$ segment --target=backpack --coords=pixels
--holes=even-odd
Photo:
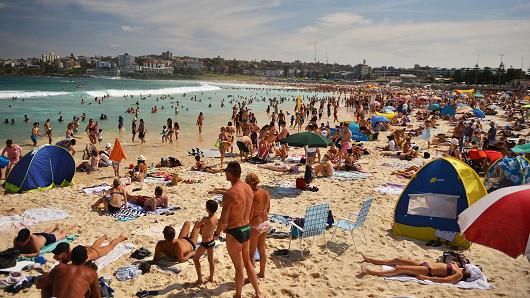
[[[16,266],[16,261],[20,254],[20,251],[13,248],[10,248],[1,252],[0,253],[0,269],[3,269],[12,267]]]
[[[457,265],[461,268],[465,267],[463,266],[470,263],[469,259],[463,254],[452,251],[445,251],[437,260],[437,262],[448,264],[453,262],[459,264]]]
[[[304,180],[304,178],[296,178],[296,188],[299,189],[303,190],[307,189],[307,186]]]

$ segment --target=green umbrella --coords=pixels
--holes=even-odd
[[[526,104],[528,105],[524,105],[520,108],[526,109],[530,109],[530,104]]]
[[[512,148],[512,150],[513,152],[521,154],[530,153],[530,143],[526,143],[526,144],[519,145]]]
[[[284,139],[281,143],[286,143],[291,146],[298,147],[308,146],[309,147],[327,147],[334,144],[330,140],[312,132],[302,132],[291,135]]]

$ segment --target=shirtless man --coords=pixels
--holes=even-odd
[[[316,177],[320,176],[320,175],[324,177],[329,177],[333,176],[334,171],[334,167],[332,162],[329,160],[327,155],[324,155],[322,162],[321,162],[314,167],[314,173]]]
[[[194,256],[199,233],[201,229],[195,227],[191,230],[192,222],[190,221],[185,221],[177,239],[175,239],[175,230],[173,227],[167,226],[163,229],[164,240],[158,241],[155,248],[155,253],[152,261],[153,265],[160,261],[163,256],[174,258],[180,263],[185,262],[189,259]]]
[[[232,187],[223,194],[223,206],[221,216],[216,230],[213,236],[217,237],[223,231],[227,233],[226,243],[228,252],[234,265],[236,292],[234,297],[241,297],[242,289],[244,282],[244,269],[246,270],[248,278],[254,289],[257,297],[264,297],[259,289],[256,273],[250,259],[249,250],[249,241],[251,232],[250,221],[250,215],[254,194],[250,186],[240,180],[241,172],[240,164],[234,161],[230,161],[225,170],[226,179],[231,183]]]
[[[155,189],[155,198],[144,196],[134,196],[128,195],[128,201],[136,204],[140,206],[144,207],[144,209],[152,211],[156,211],[156,207],[168,208],[169,204],[168,205],[169,200],[167,195],[164,195],[162,187],[158,186]]]
[[[71,255],[72,265],[66,264],[59,264],[48,273],[39,278],[36,283],[37,289],[42,289],[42,297],[50,297],[71,298],[84,297],[90,294],[90,297],[97,298],[101,297],[99,282],[96,271],[86,266],[85,263],[87,260],[87,249],[83,246],[76,246],[72,251]]]
[[[87,261],[93,261],[98,259],[106,255],[116,247],[120,243],[128,238],[122,235],[112,240],[108,245],[102,245],[103,242],[108,239],[108,235],[103,235],[94,241],[94,243],[90,246],[85,246],[87,253]],[[72,254],[69,243],[63,242],[58,244],[52,252],[55,256],[53,258],[61,263],[65,264],[69,263],[72,259]]]
[[[277,137],[277,140],[281,142],[283,140],[287,137],[289,133],[287,128],[286,127],[286,123],[284,120],[280,120],[279,123],[280,128],[280,132]],[[282,154],[281,158],[283,162],[287,157],[288,149],[288,144],[284,143],[282,143],[281,145],[283,156]]]
[[[246,160],[247,159],[250,153],[250,156],[253,156],[253,150],[252,141],[250,137],[248,136],[241,136],[236,142],[237,145],[240,151],[240,157],[242,162],[243,160],[243,156]]]
[[[40,233],[31,234],[30,230],[26,228],[19,231],[17,237],[14,239],[13,244],[14,248],[21,251],[21,257],[35,257],[40,255],[40,250],[45,246],[54,243],[59,240],[64,239],[75,226],[68,226],[64,229],[60,231],[57,223],[55,226],[45,229],[44,232]]]
[[[219,173],[223,171],[222,169],[214,169],[210,166],[206,165],[203,161],[202,162],[199,155],[196,155],[195,157],[196,163],[195,168],[200,171],[209,173],[214,174]]]
[[[210,274],[208,281],[214,283],[214,272],[215,268],[214,257],[214,252],[215,240],[213,235],[217,226],[218,220],[217,216],[215,214],[218,208],[218,203],[214,200],[208,200],[206,203],[206,210],[209,215],[204,217],[197,223],[196,228],[200,230],[201,238],[201,243],[195,254],[193,258],[198,278],[195,284],[198,285],[203,283],[201,270],[200,259],[206,251],[208,255],[208,259]]]

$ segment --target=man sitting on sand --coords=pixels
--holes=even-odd
[[[192,222],[187,220],[183,225],[177,239],[175,239],[175,230],[173,227],[167,226],[163,229],[164,240],[158,241],[155,248],[155,252],[152,262],[154,265],[161,260],[162,256],[173,258],[175,258],[177,262],[182,263],[194,256],[199,233],[201,230],[195,227],[191,230]]]
[[[96,271],[85,265],[87,258],[87,249],[83,246],[76,246],[72,251],[71,255],[72,265],[68,264],[60,264],[56,266],[48,273],[39,278],[36,283],[36,288],[42,290],[42,297],[59,297],[63,298],[86,297],[98,298],[101,297],[100,287],[98,277]]]
[[[205,163],[201,161],[201,159],[199,155],[197,155],[195,156],[196,164],[194,169],[200,171],[209,173],[214,174],[219,173],[223,171],[222,169],[214,169],[210,166],[206,165]]]
[[[155,189],[155,198],[144,196],[134,196],[128,195],[128,201],[135,204],[140,206],[147,210],[155,212],[157,207],[164,208],[168,208],[169,206],[168,202],[169,202],[168,196],[163,194],[163,189],[158,185]]]
[[[321,176],[325,177],[329,177],[333,176],[334,171],[334,167],[332,162],[328,159],[327,155],[324,155],[322,162],[321,162],[314,167],[314,174],[316,177]]]
[[[14,248],[21,251],[21,257],[35,257],[40,255],[40,251],[43,247],[51,244],[63,239],[68,235],[70,231],[77,226],[68,226],[64,229],[59,231],[59,226],[57,224],[52,227],[45,229],[44,232],[31,234],[30,230],[26,228],[19,231],[17,236],[13,242]]]
[[[237,145],[240,152],[240,157],[242,162],[244,156],[245,160],[250,156],[248,155],[253,156],[253,152],[252,141],[250,137],[248,136],[242,136],[236,141],[236,145]]]
[[[87,261],[93,261],[98,259],[106,255],[111,251],[121,242],[122,242],[128,238],[122,235],[112,240],[108,245],[102,245],[104,241],[108,239],[108,235],[103,235],[97,239],[91,246],[85,246],[87,251]],[[69,263],[72,259],[72,254],[69,243],[62,242],[58,244],[52,252],[55,256],[53,258],[61,263],[65,264]]]

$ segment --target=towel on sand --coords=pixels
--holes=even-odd
[[[270,191],[271,197],[281,197],[297,195],[301,193],[301,190],[296,188],[295,181],[291,182],[285,181],[277,185],[264,186]]]
[[[269,221],[274,223],[278,223],[286,226],[290,225],[290,223],[295,219],[291,217],[286,215],[273,214],[269,214]]]
[[[94,261],[98,268],[98,271],[100,271],[108,265],[113,262],[117,260],[122,256],[131,252],[135,249],[134,245],[130,243],[119,243],[110,253]]]
[[[21,230],[19,229],[27,228],[37,223],[36,221],[28,219],[20,215],[12,215],[8,216],[1,216],[0,219],[0,232],[6,232],[13,229],[16,230]]]
[[[377,187],[376,190],[382,193],[386,194],[395,195],[399,195],[404,190],[405,186],[403,185],[390,183],[386,183]]]
[[[62,219],[69,217],[69,213],[63,210],[54,208],[33,208],[35,209],[30,209],[25,211],[22,215],[24,217],[37,222],[50,221]]]
[[[422,284],[431,285],[448,286],[452,286],[464,289],[476,289],[487,290],[491,288],[491,285],[487,282],[487,277],[483,274],[481,279],[476,280],[472,282],[461,281],[455,284],[449,283],[439,283],[431,281],[423,280],[415,279],[417,278],[411,276],[401,275],[390,277],[385,277],[385,279],[390,280],[395,280],[404,282],[409,281],[413,281]],[[390,266],[383,265],[382,268],[383,271],[387,271],[393,268]]]
[[[179,206],[170,205],[168,208],[157,208],[155,212],[145,209],[143,206],[137,205],[131,202],[128,202],[128,208],[134,209],[140,211],[145,212],[148,214],[158,214],[158,215],[163,213],[178,210],[182,208]]]
[[[182,270],[181,268],[185,266],[190,265],[189,260],[188,262],[180,263],[174,258],[166,256],[163,256],[160,260],[156,265],[160,270],[174,273],[175,274],[179,274]]]
[[[147,177],[146,177],[143,182],[153,184],[166,184],[171,181],[169,181],[165,180],[165,178]]]
[[[128,208],[123,207],[116,213],[110,215],[110,216],[115,218],[119,221],[125,222],[128,221],[135,219],[139,217],[147,215],[147,212],[138,209],[130,206],[126,207]]]
[[[347,181],[365,179],[371,176],[370,175],[369,173],[358,172],[356,171],[335,171],[332,177],[330,178],[335,179],[342,181]]]
[[[70,243],[72,242],[80,236],[76,235],[69,235],[62,239],[57,241],[49,245],[45,246],[40,250],[40,254],[42,255],[53,251],[53,249],[55,249],[59,243]]]
[[[112,188],[109,184],[105,183],[101,184],[83,188],[82,190],[84,194],[93,195],[101,195],[106,191]]]
[[[10,273],[11,272],[20,272],[25,267],[32,264],[35,264],[35,262],[27,260],[23,260],[25,261],[17,261],[16,265],[14,266],[13,267],[0,269],[0,272]]]

